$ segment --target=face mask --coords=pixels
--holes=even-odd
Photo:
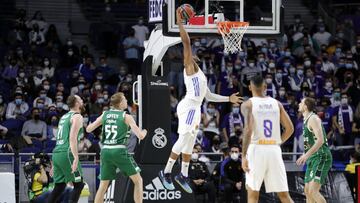
[[[264,48],[261,48],[261,52],[263,53],[267,53],[268,49],[266,47],[262,47]]]
[[[277,79],[281,79],[282,77],[282,73],[276,73],[276,77]]]
[[[290,63],[289,62],[285,62],[284,64],[284,68],[285,66],[286,68],[290,66]]]
[[[243,58],[243,56],[244,58],[246,54],[244,53],[246,52],[241,51],[240,53],[239,51],[239,56]]]
[[[286,58],[287,57],[291,56],[291,52],[287,51],[285,53]]]
[[[239,107],[233,107],[232,110],[233,115],[234,114],[238,114],[239,112]]]
[[[44,108],[44,104],[40,103],[38,103],[37,106],[39,109],[43,109]]]
[[[42,87],[46,90],[49,90],[50,88],[50,86],[49,85],[45,85]]]
[[[42,74],[42,71],[40,70],[35,72],[37,73],[36,74],[39,76],[43,75]]]
[[[345,68],[351,69],[353,66],[353,64],[349,63],[348,62],[345,66],[347,67]]]
[[[44,65],[47,66],[49,66],[49,61],[44,61]]]
[[[239,157],[239,154],[237,153],[231,153],[231,159],[235,161],[237,161]]]
[[[56,110],[52,110],[48,112],[49,117],[56,116],[57,116],[57,114]]]
[[[326,82],[326,88],[331,88],[332,86],[332,82]]]
[[[303,76],[303,70],[302,69],[298,69],[297,72],[299,76]]]
[[[346,98],[342,98],[341,100],[341,104],[345,105],[348,104],[348,99]]]
[[[102,89],[101,88],[101,85],[95,85],[95,89],[98,90]]]
[[[24,72],[20,72],[22,73],[19,73],[19,77],[24,78],[25,77],[25,73]]]
[[[295,22],[298,23],[300,22],[300,19],[295,19]]]
[[[68,51],[68,55],[71,56],[73,55],[73,51]]]
[[[261,57],[262,58],[260,58],[257,60],[261,63],[265,61],[265,59]]]
[[[207,111],[209,114],[214,114],[215,113],[215,109],[213,108],[208,108]]]
[[[304,62],[304,64],[307,68],[308,67],[311,65],[311,61],[308,61],[308,60]]]
[[[231,73],[233,71],[233,67],[232,66],[228,66],[227,69],[227,71]]]
[[[201,42],[198,41],[194,42],[194,45],[197,47],[201,46],[200,45],[200,43]]]
[[[254,67],[255,64],[253,63],[249,63],[249,67]]]
[[[284,96],[285,95],[285,91],[281,90],[280,89],[279,94],[280,96]]]
[[[276,44],[274,43],[270,43],[270,47],[273,48],[277,47],[276,46]]]
[[[61,95],[55,97],[57,98],[55,99],[59,100],[63,100],[63,96],[59,96]]]
[[[83,117],[83,120],[84,124],[88,124],[89,118],[87,117]]]
[[[40,98],[45,99],[46,98],[46,94],[40,94]]]
[[[269,63],[269,68],[275,68],[275,63]]]
[[[100,104],[104,103],[104,98],[99,98],[98,97],[97,102]]]
[[[63,107],[63,103],[62,102],[58,102],[56,105],[57,108],[62,108]]]
[[[197,153],[192,153],[191,158],[193,161],[197,161],[199,156],[199,154]]]
[[[296,70],[295,69],[294,67],[291,67],[289,70],[291,74],[294,74]]]
[[[267,84],[271,84],[272,83],[272,79],[270,78],[266,78],[266,80],[265,80]]]
[[[220,144],[220,140],[216,139],[214,140],[213,141],[214,146],[215,145],[219,145]]]
[[[107,100],[109,96],[107,95],[103,95],[103,97],[106,101]]]
[[[79,84],[78,88],[81,90],[83,90],[85,86],[84,84]]]
[[[58,121],[56,120],[52,120],[51,123],[53,126],[57,126],[58,125]]]
[[[235,69],[238,70],[242,69],[241,68],[241,65],[235,65]]]
[[[22,99],[15,99],[16,106],[17,105],[21,105],[22,101]]]
[[[39,120],[40,119],[40,115],[39,114],[35,114],[34,116],[34,120]]]
[[[67,41],[67,45],[70,46],[72,46],[72,41]]]
[[[201,40],[201,44],[206,45],[207,43],[207,39],[206,38],[202,38]]]
[[[97,76],[97,80],[102,80],[104,78],[101,76]]]

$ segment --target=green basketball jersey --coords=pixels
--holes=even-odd
[[[314,113],[310,113],[312,114],[308,116],[304,122],[303,132],[304,140],[304,149],[306,153],[313,145],[314,145],[316,141],[316,137],[314,133],[311,131],[310,130],[307,125],[308,123],[309,118],[314,115]],[[322,146],[320,147],[318,151],[314,153],[311,157],[322,154],[326,153],[330,153],[330,148],[329,150],[327,139],[325,130],[323,126],[321,124],[322,128],[324,142]]]
[[[102,119],[102,143],[105,145],[127,145],[128,139],[130,136],[130,132],[129,127],[125,122],[125,118],[126,112],[124,111],[116,110],[112,109],[108,111],[104,111]]]
[[[65,152],[69,151],[70,147],[70,138],[71,120],[72,116],[77,113],[73,112],[69,111],[69,112],[62,116],[59,122],[58,127],[58,131],[56,137],[56,145],[53,151],[53,153],[60,152]],[[83,127],[81,127],[78,133],[78,140],[80,140],[80,136],[83,132]]]

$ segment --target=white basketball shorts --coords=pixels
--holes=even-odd
[[[266,193],[275,192],[288,192],[288,187],[287,178],[285,166],[282,158],[282,154],[281,149],[279,145],[264,145],[250,144],[247,152],[247,156],[248,164],[250,171],[246,173],[246,185],[254,191],[260,191],[261,186],[264,181],[265,185]]]
[[[179,103],[177,107],[177,113],[179,122],[178,125],[178,131],[179,135],[184,135],[182,134],[189,133],[194,134],[199,126],[201,121],[201,104],[199,104],[190,100],[184,99],[179,102]]]

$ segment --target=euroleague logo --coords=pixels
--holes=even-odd
[[[155,133],[152,138],[152,142],[153,146],[159,149],[165,147],[167,143],[167,139],[165,135],[164,134],[165,131],[161,128],[157,128],[154,132]]]

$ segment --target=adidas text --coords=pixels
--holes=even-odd
[[[176,191],[160,190],[155,190],[151,191],[144,191],[143,196],[144,200],[174,200],[181,199],[181,193],[180,191]]]

